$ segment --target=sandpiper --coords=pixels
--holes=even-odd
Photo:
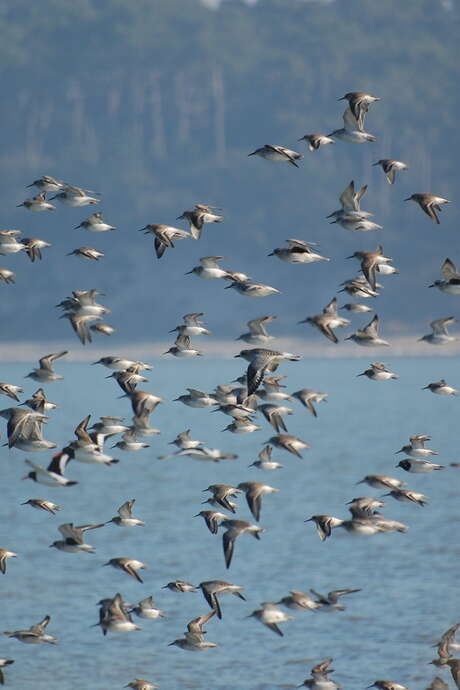
[[[140,601],[137,605],[136,605],[131,608],[129,612],[134,614],[141,618],[147,619],[151,619],[151,620],[166,616],[165,612],[156,608],[155,609],[153,597],[150,596]]]
[[[293,361],[299,361],[300,356],[287,352],[282,352],[261,348],[250,349],[242,350],[236,357],[240,357],[250,362],[246,375],[247,377],[247,396],[252,395],[262,383],[266,373],[275,371],[281,362],[286,360]]]
[[[284,636],[282,630],[279,628],[278,623],[287,621],[292,619],[292,616],[281,611],[275,603],[267,602],[263,602],[260,609],[254,611],[247,617],[254,617],[267,627],[280,636]]]
[[[415,503],[421,506],[425,506],[428,500],[428,497],[421,493],[416,492],[405,489],[399,488],[395,488],[388,493],[383,496],[391,496],[395,499],[401,502]]]
[[[45,241],[38,238],[22,238],[22,244],[24,245],[24,249],[29,258],[30,258],[31,262],[35,262],[35,260],[41,260],[42,256],[41,249],[52,246],[51,244]]]
[[[83,228],[92,232],[103,232],[107,231],[116,230],[116,226],[113,226],[107,223],[103,220],[101,211],[90,215],[87,219],[83,221],[77,226],[73,229]]]
[[[17,207],[24,207],[28,210],[37,212],[46,211],[53,211],[57,208],[46,199],[46,192],[41,192],[32,198],[24,200],[22,203],[17,205]],[[56,197],[52,197],[51,200]]]
[[[262,503],[262,496],[273,493],[279,492],[279,489],[270,486],[262,482],[254,482],[250,481],[248,482],[243,482],[238,484],[237,488],[245,492],[247,503],[251,513],[257,522],[259,522]]]
[[[103,527],[105,523],[95,523],[84,525],[76,526],[71,523],[65,523],[57,527],[65,539],[63,540],[54,541],[50,546],[62,551],[70,553],[84,552],[91,553],[95,553],[95,549],[90,545],[84,543],[84,534],[86,531]]]
[[[328,136],[320,134],[315,133],[313,134],[306,134],[298,140],[299,142],[305,140],[306,144],[307,144],[310,151],[318,150],[322,146],[330,144],[335,144],[334,140]]]
[[[250,331],[239,336],[236,340],[242,340],[250,344],[265,343],[275,338],[269,334],[266,329],[266,324],[270,323],[278,317],[269,315],[247,321],[247,325]]]
[[[212,279],[227,278],[228,276],[227,271],[221,268],[217,263],[225,257],[221,256],[210,256],[206,257],[199,258],[200,265],[187,272],[185,275],[194,274],[203,279]]]
[[[397,379],[400,377],[398,375],[390,371],[384,363],[380,362],[375,362],[370,364],[370,368],[359,374],[356,376],[365,376],[371,380],[378,381],[388,380],[393,379]]]
[[[75,186],[65,185],[64,189],[49,199],[52,200],[56,199],[63,204],[70,207],[80,207],[88,205],[94,205],[100,202],[99,198],[91,197],[87,191]]]
[[[52,353],[39,359],[39,368],[35,369],[26,376],[40,382],[48,383],[54,381],[63,380],[63,377],[55,373],[52,367],[53,362],[57,359],[66,355],[69,351],[63,351],[56,353]]]
[[[436,394],[441,395],[452,395],[457,396],[459,395],[459,391],[446,383],[447,382],[443,379],[429,384],[423,388],[423,390],[427,389]]]
[[[421,341],[434,345],[446,345],[457,340],[457,337],[449,335],[448,327],[457,321],[453,316],[436,319],[437,320],[431,321],[430,326],[432,329],[432,333],[427,334],[418,339],[419,343]]]
[[[280,463],[272,460],[272,448],[270,445],[266,445],[263,449],[258,455],[258,460],[250,464],[249,467],[256,467],[262,470],[272,470],[281,468],[284,466]]]
[[[247,297],[260,298],[277,294],[281,294],[280,291],[273,287],[268,285],[248,280],[240,281],[233,281],[224,288],[226,289],[233,288],[240,294]]]
[[[190,234],[193,239],[198,240],[201,238],[202,230],[205,223],[216,223],[221,222],[225,219],[222,215],[214,213],[215,210],[220,210],[219,208],[212,206],[201,204],[196,204],[194,209],[190,211],[185,211],[176,219],[184,219],[188,221]]]
[[[404,171],[408,169],[408,166],[403,162],[398,160],[392,159],[381,159],[374,163],[373,162],[373,166],[381,166],[382,169],[389,183],[390,184],[394,184],[397,171]]]
[[[317,243],[314,243],[296,239],[288,239],[286,241],[289,247],[276,248],[267,256],[275,256],[283,261],[294,264],[309,263],[325,261],[330,261],[330,259],[319,254],[311,249],[312,246],[316,246]]]
[[[379,318],[376,314],[368,325],[364,327],[345,339],[346,340],[352,340],[359,345],[367,347],[382,346],[389,346],[388,342],[379,337],[378,333],[379,327]]]
[[[64,472],[67,464],[70,459],[70,455],[61,452],[54,456],[47,468],[46,468],[29,460],[25,460],[26,464],[33,468],[26,476],[22,477],[23,480],[30,479],[36,482],[44,485],[53,487],[68,486],[75,486],[78,482],[64,478]]]
[[[122,571],[136,580],[141,583],[144,583],[137,571],[140,569],[144,569],[148,567],[147,565],[140,561],[132,558],[120,557],[112,558],[107,562],[102,565],[107,566],[111,566]]]
[[[212,580],[210,581],[203,581],[198,586],[201,590],[205,599],[209,605],[216,613],[218,618],[222,620],[222,613],[219,600],[216,596],[228,593],[232,594],[243,600],[247,600],[240,591],[245,588],[225,581],[219,580]]]
[[[10,558],[17,557],[16,553],[3,548],[0,548],[0,572],[4,574],[6,573],[6,564],[8,559]]]
[[[428,473],[434,470],[441,470],[445,467],[428,461],[422,460],[406,459],[401,461],[400,461],[396,467],[399,467],[404,470],[408,472],[415,473]]]
[[[328,393],[324,393],[311,389],[305,388],[298,391],[293,392],[291,396],[297,398],[311,413],[315,417],[317,417],[317,411],[312,403],[327,402]]]
[[[338,339],[333,330],[335,328],[344,327],[350,324],[350,320],[339,316],[337,312],[337,299],[334,297],[323,309],[322,314],[318,314],[313,316],[307,317],[303,320],[298,322],[298,324],[307,323],[317,328],[323,335],[334,343],[338,343]]]
[[[14,284],[15,282],[16,274],[12,271],[8,269],[0,269],[0,281],[2,281],[6,283],[7,284]]]
[[[136,499],[131,499],[122,504],[117,510],[118,516],[113,517],[113,518],[104,524],[112,523],[121,527],[144,526],[146,523],[132,515],[132,509]]]
[[[21,393],[24,391],[21,387],[11,384],[4,382],[0,382],[0,394],[3,394],[10,398],[14,399],[15,401],[19,402],[19,397],[18,399],[17,393]]]
[[[335,130],[327,135],[329,137],[338,139],[342,141],[359,144],[367,142],[375,142],[377,138],[373,135],[364,131],[362,127],[350,108],[349,106],[343,113],[343,119],[344,127],[340,129]]]
[[[298,168],[296,161],[302,159],[303,155],[297,152],[278,145],[267,144],[247,155],[250,156],[256,155],[270,161],[283,162],[287,162]]]
[[[362,128],[364,124],[364,120],[370,105],[373,103],[381,100],[380,98],[364,92],[349,92],[337,100],[347,100],[349,104],[349,107],[352,113],[357,120],[360,128]]]
[[[268,440],[263,443],[270,443],[274,446],[278,448],[283,449],[295,455],[300,458],[303,458],[299,451],[303,449],[307,449],[310,448],[309,444],[294,436],[287,434],[279,434],[272,437]]]
[[[446,258],[441,267],[442,280],[436,280],[428,287],[437,287],[439,290],[448,294],[459,295],[460,293],[460,276],[454,263],[450,258]]]
[[[75,249],[67,254],[67,256],[75,255],[75,256],[86,259],[94,260],[98,261],[100,258],[104,257],[104,252],[91,247],[84,246]]]
[[[450,203],[450,201],[444,198],[428,193],[416,193],[403,200],[405,201],[414,200],[421,208],[432,220],[438,224],[440,223],[437,213],[441,211],[441,206],[444,204]]]
[[[140,230],[147,234],[151,233],[155,236],[154,245],[157,258],[160,259],[164,254],[166,249],[175,247],[173,240],[177,240],[190,238],[190,234],[188,232],[163,224],[148,224]]]
[[[47,614],[43,620],[26,630],[18,630],[13,632],[5,631],[4,634],[8,637],[15,638],[23,643],[32,644],[44,643],[57,644],[57,639],[54,637],[46,633],[45,630],[51,619]]]
[[[228,528],[223,535],[223,547],[226,567],[229,568],[231,564],[233,556],[235,540],[241,535],[246,533],[250,534],[259,540],[260,538],[260,534],[265,531],[265,529],[244,520],[230,519],[222,520],[222,527]]]
[[[57,179],[47,175],[43,175],[43,176],[27,186],[29,188],[34,186],[43,192],[57,192],[62,189],[66,186],[64,182],[62,182]]]
[[[376,271],[378,266],[392,261],[392,258],[383,256],[383,246],[379,245],[376,250],[360,251],[356,251],[350,256],[346,258],[357,258],[361,263],[361,270],[373,291],[376,287]]]
[[[29,499],[20,505],[29,505],[34,508],[40,510],[50,513],[54,515],[57,511],[62,510],[62,507],[50,501],[38,498]]]

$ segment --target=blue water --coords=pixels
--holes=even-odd
[[[161,435],[150,440],[151,448],[137,453],[116,453],[122,462],[109,468],[70,462],[66,475],[80,483],[75,487],[55,489],[19,480],[27,471],[25,457],[46,465],[52,453],[27,454],[1,447],[0,546],[18,552],[18,558],[9,560],[6,576],[0,576],[1,630],[23,629],[51,614],[49,633],[59,638],[59,645],[24,645],[14,639],[0,638],[0,656],[17,660],[5,673],[10,687],[54,690],[119,688],[136,677],[145,677],[165,688],[221,689],[234,688],[257,690],[296,686],[306,678],[313,663],[332,655],[338,683],[351,690],[369,685],[377,678],[391,679],[413,688],[427,686],[437,670],[427,664],[436,652],[430,647],[449,626],[458,621],[459,471],[448,466],[459,459],[458,442],[459,399],[436,396],[420,387],[443,377],[454,386],[459,385],[457,361],[450,359],[395,359],[387,361],[400,380],[377,383],[355,375],[365,369],[369,360],[307,360],[282,365],[290,392],[306,386],[329,393],[328,404],[319,404],[317,420],[295,401],[295,414],[287,418],[288,430],[311,444],[301,460],[281,450],[273,453],[285,468],[270,473],[247,467],[273,432],[262,418],[260,432],[240,436],[220,432],[231,420],[223,414],[189,408],[172,401],[188,386],[208,390],[241,374],[242,361],[158,361],[144,386],[167,399],[152,416],[152,425],[161,429]],[[45,437],[61,445],[72,438],[75,425],[86,415],[131,415],[127,399],[117,399],[119,390],[105,368],[59,361],[56,367],[66,380],[45,386],[49,399],[61,405],[45,427]],[[431,503],[424,508],[387,499],[383,513],[409,525],[409,532],[354,538],[337,529],[325,543],[320,541],[312,524],[303,522],[315,512],[346,517],[345,502],[359,495],[379,496],[385,492],[354,484],[368,473],[386,473],[406,480],[410,488],[428,495]],[[267,529],[259,542],[246,534],[237,540],[232,567],[225,569],[220,533],[212,536],[201,518],[193,518],[207,494],[201,492],[211,483],[237,484],[246,480],[265,481],[281,491],[264,497],[260,524]],[[198,584],[202,580],[223,579],[244,586],[247,603],[229,595],[222,597],[223,621],[210,620],[207,638],[220,646],[196,654],[166,645],[182,635],[187,621],[209,609],[200,593],[177,594],[160,588],[175,578]],[[306,591],[311,587],[322,592],[345,587],[363,589],[343,599],[347,611],[328,614],[289,611],[295,618],[281,625],[285,637],[278,637],[254,619],[245,618],[263,601],[275,601],[294,589]],[[97,600],[119,592],[132,603],[152,594],[168,618],[152,621],[137,619],[142,631],[102,636],[99,627],[89,627],[98,620]],[[79,524],[109,520],[122,502],[135,497],[135,515],[146,521],[145,528],[120,529],[112,524],[89,533],[96,555],[63,553],[47,547],[58,537],[57,526],[65,521]],[[445,470],[427,475],[410,475],[394,467],[401,457],[393,455],[413,433],[429,433]],[[166,444],[185,428],[208,445],[239,454],[238,460],[210,463],[184,457],[162,461],[156,458],[175,447]],[[143,586],[116,569],[101,567],[111,557],[131,556],[148,563]],[[2,364],[0,380],[25,385],[27,397],[39,386],[22,378],[33,365]],[[64,507],[55,517],[19,504],[31,497],[48,498]],[[242,497],[237,517],[253,521]],[[13,401],[1,397],[2,408]]]

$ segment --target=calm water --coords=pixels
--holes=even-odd
[[[263,419],[259,433],[238,436],[220,432],[231,420],[222,414],[192,409],[171,401],[189,386],[207,390],[242,373],[241,361],[158,361],[145,388],[161,395],[169,402],[158,407],[151,424],[161,429],[161,436],[151,439],[151,448],[135,453],[116,453],[122,462],[110,468],[70,463],[66,474],[80,485],[55,490],[20,479],[27,471],[24,452],[1,447],[2,487],[0,546],[16,551],[19,557],[8,562],[7,576],[1,576],[1,630],[25,629],[49,613],[52,618],[48,631],[59,638],[59,645],[24,645],[13,639],[1,638],[0,657],[13,657],[17,662],[6,670],[7,684],[15,688],[105,690],[122,687],[135,677],[145,677],[167,689],[192,688],[199,690],[236,688],[260,690],[299,685],[308,675],[312,665],[328,655],[334,657],[335,680],[350,690],[367,686],[378,678],[393,679],[413,688],[425,688],[435,674],[432,645],[444,630],[458,620],[459,488],[460,471],[447,466],[460,458],[458,447],[459,400],[434,395],[420,387],[443,377],[454,386],[460,386],[456,359],[387,360],[400,380],[379,383],[356,377],[370,360],[308,360],[280,367],[288,376],[288,391],[309,387],[329,392],[329,404],[319,404],[317,420],[295,401],[291,404],[296,413],[287,419],[288,429],[312,445],[301,460],[280,450],[273,453],[285,468],[270,473],[247,467],[273,432]],[[337,531],[323,544],[305,518],[322,512],[345,517],[345,502],[359,495],[379,496],[385,492],[354,484],[368,473],[385,473],[405,479],[410,487],[431,497],[425,508],[387,498],[384,513],[409,525],[409,532],[358,538]],[[61,405],[45,428],[45,437],[61,444],[71,439],[75,425],[87,414],[130,415],[130,407],[104,368],[58,362],[56,368],[66,380],[46,386],[47,397]],[[211,535],[201,518],[193,518],[207,494],[201,491],[213,482],[235,484],[246,480],[265,481],[281,491],[264,497],[260,524],[267,529],[259,542],[246,535],[237,540],[231,570],[225,569],[220,535]],[[198,584],[202,580],[225,579],[245,587],[247,603],[228,595],[222,598],[223,620],[208,623],[208,639],[221,646],[196,654],[166,645],[182,635],[187,621],[209,609],[200,593],[177,594],[160,588],[175,578]],[[329,614],[290,611],[295,619],[280,625],[286,635],[281,639],[254,619],[245,618],[263,601],[275,601],[294,589],[306,591],[311,587],[322,592],[346,587],[363,589],[343,599],[347,611]],[[142,631],[103,637],[98,627],[89,627],[98,620],[97,600],[119,592],[131,603],[152,594],[168,618],[152,621],[137,619]],[[56,527],[67,520],[79,524],[109,520],[123,501],[136,497],[135,515],[145,520],[146,528],[121,529],[111,525],[91,533],[88,541],[96,547],[96,555],[61,553],[47,547],[59,537]],[[427,475],[410,475],[394,467],[402,456],[393,455],[413,433],[429,433],[445,470]],[[214,464],[183,458],[160,461],[174,435],[190,426],[194,438],[239,455],[238,459]],[[131,556],[148,563],[143,586],[116,569],[101,567],[110,557]],[[65,508],[54,517],[19,504],[31,497],[49,498]],[[19,383],[32,366],[2,365],[0,380]],[[243,499],[239,500],[238,518],[253,520]],[[47,465],[51,453],[37,453],[32,460]],[[38,386],[28,379],[24,381],[27,398]],[[1,397],[2,408],[11,402]]]

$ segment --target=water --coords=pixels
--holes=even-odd
[[[299,686],[317,661],[332,655],[337,681],[347,689],[365,687],[378,678],[393,679],[411,687],[425,688],[438,670],[427,665],[436,652],[430,647],[458,617],[458,471],[448,464],[460,460],[457,444],[458,400],[434,395],[420,387],[443,377],[454,386],[459,384],[455,359],[396,359],[389,362],[401,379],[379,383],[355,376],[366,368],[369,360],[310,360],[282,365],[289,391],[307,387],[329,392],[328,404],[319,404],[317,420],[295,401],[295,414],[287,418],[288,431],[312,444],[301,460],[281,450],[272,454],[285,468],[267,473],[248,466],[273,432],[263,419],[258,433],[238,436],[220,432],[231,420],[223,414],[189,408],[171,401],[189,386],[206,390],[237,377],[242,371],[241,361],[160,361],[144,386],[168,400],[152,415],[152,425],[161,428],[161,435],[150,440],[151,448],[137,453],[116,453],[122,462],[109,468],[70,462],[66,475],[80,483],[74,487],[55,489],[19,480],[28,470],[25,457],[47,465],[51,453],[27,454],[1,447],[2,487],[0,546],[18,552],[1,578],[1,630],[25,629],[49,613],[49,633],[59,638],[59,645],[24,645],[13,639],[2,638],[0,656],[17,660],[5,673],[10,687],[54,690],[119,688],[135,677],[145,677],[165,688],[262,689]],[[404,479],[411,489],[428,494],[431,503],[424,508],[387,499],[384,513],[409,525],[409,532],[358,538],[337,530],[323,543],[305,518],[322,512],[345,518],[347,501],[359,495],[380,496],[385,492],[354,484],[368,473],[384,473]],[[59,361],[56,367],[66,380],[46,386],[47,397],[61,405],[45,427],[45,437],[61,444],[71,439],[75,426],[87,413],[131,416],[127,399],[118,400],[119,390],[104,368]],[[281,491],[263,498],[260,524],[267,529],[259,542],[247,534],[237,539],[232,566],[226,571],[220,534],[212,536],[201,518],[193,518],[208,495],[201,492],[211,483],[236,484],[246,480],[265,481]],[[210,620],[207,638],[221,646],[195,654],[166,645],[182,635],[188,620],[209,610],[200,592],[179,594],[160,587],[177,578],[197,584],[202,580],[223,579],[244,586],[247,603],[229,595],[222,597],[223,621]],[[285,637],[278,637],[254,619],[245,618],[264,601],[276,601],[294,588],[307,592],[310,587],[322,592],[340,588],[362,588],[361,592],[342,598],[347,611],[327,614],[290,611],[295,619],[281,625]],[[136,619],[143,629],[137,633],[101,635],[96,601],[119,592],[132,603],[152,594],[168,618],[152,621]],[[63,553],[47,548],[58,537],[57,526],[65,521],[80,524],[110,520],[120,503],[136,497],[134,514],[147,522],[144,528],[121,529],[112,524],[88,534],[88,541],[96,547],[96,555]],[[445,471],[413,476],[394,467],[402,456],[393,455],[413,433],[429,433]],[[239,454],[238,460],[211,463],[182,458],[160,461],[156,457],[176,448],[166,444],[187,427],[207,445]],[[116,569],[101,567],[110,557],[131,556],[148,563],[143,586]],[[49,498],[65,508],[54,517],[19,504],[31,497]],[[14,364],[0,367],[0,380],[19,383],[32,366]],[[253,521],[242,496],[237,517]],[[27,397],[39,386],[27,379],[24,383]]]

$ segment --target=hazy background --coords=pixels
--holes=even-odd
[[[19,0],[0,3],[2,91],[0,164],[3,228],[21,228],[25,236],[39,237],[53,243],[41,262],[32,265],[25,255],[0,257],[0,266],[17,272],[16,286],[0,285],[2,342],[72,340],[68,322],[58,319],[54,305],[75,289],[99,288],[108,295],[100,300],[114,312],[107,321],[119,329],[111,341],[99,339],[104,347],[128,342],[164,340],[184,312],[203,311],[216,338],[237,337],[248,319],[268,313],[279,314],[271,332],[321,341],[318,333],[295,325],[298,320],[321,310],[344,279],[353,276],[359,265],[343,259],[357,249],[373,249],[380,241],[402,274],[385,279],[385,289],[375,306],[384,323],[384,335],[422,335],[433,318],[457,314],[457,298],[426,288],[438,276],[441,263],[447,255],[460,264],[455,203],[445,208],[438,227],[414,204],[401,201],[414,192],[432,192],[457,202],[459,68],[457,54],[460,10],[457,2],[434,0],[337,1],[265,0],[259,2],[156,0],[44,0],[38,4]],[[310,154],[298,140],[306,132],[329,132],[342,126],[343,103],[336,100],[350,90],[367,90],[383,99],[371,108],[365,128],[379,138],[375,144],[356,145],[340,143]],[[206,227],[201,242],[183,241],[157,262],[150,237],[137,232],[149,222],[186,226],[175,218],[199,201],[223,207],[226,222]],[[72,210],[59,204],[56,213],[31,213],[15,206],[32,195],[24,187],[45,173],[102,193],[101,205]],[[183,274],[194,266],[200,256],[224,254],[226,267],[243,271],[282,290],[283,295],[256,301],[241,297],[220,281],[203,281]],[[351,179],[370,186],[363,205],[385,229],[376,233],[350,233],[324,219],[338,205],[338,195]],[[266,256],[290,236],[319,242],[330,263],[296,267]],[[263,143],[278,143],[306,153],[299,170],[246,156]],[[381,170],[370,165],[383,156],[406,161],[410,168],[390,187]],[[72,229],[96,209],[119,230],[101,235]],[[86,262],[64,254],[82,245],[94,246],[107,254],[100,262]]]

